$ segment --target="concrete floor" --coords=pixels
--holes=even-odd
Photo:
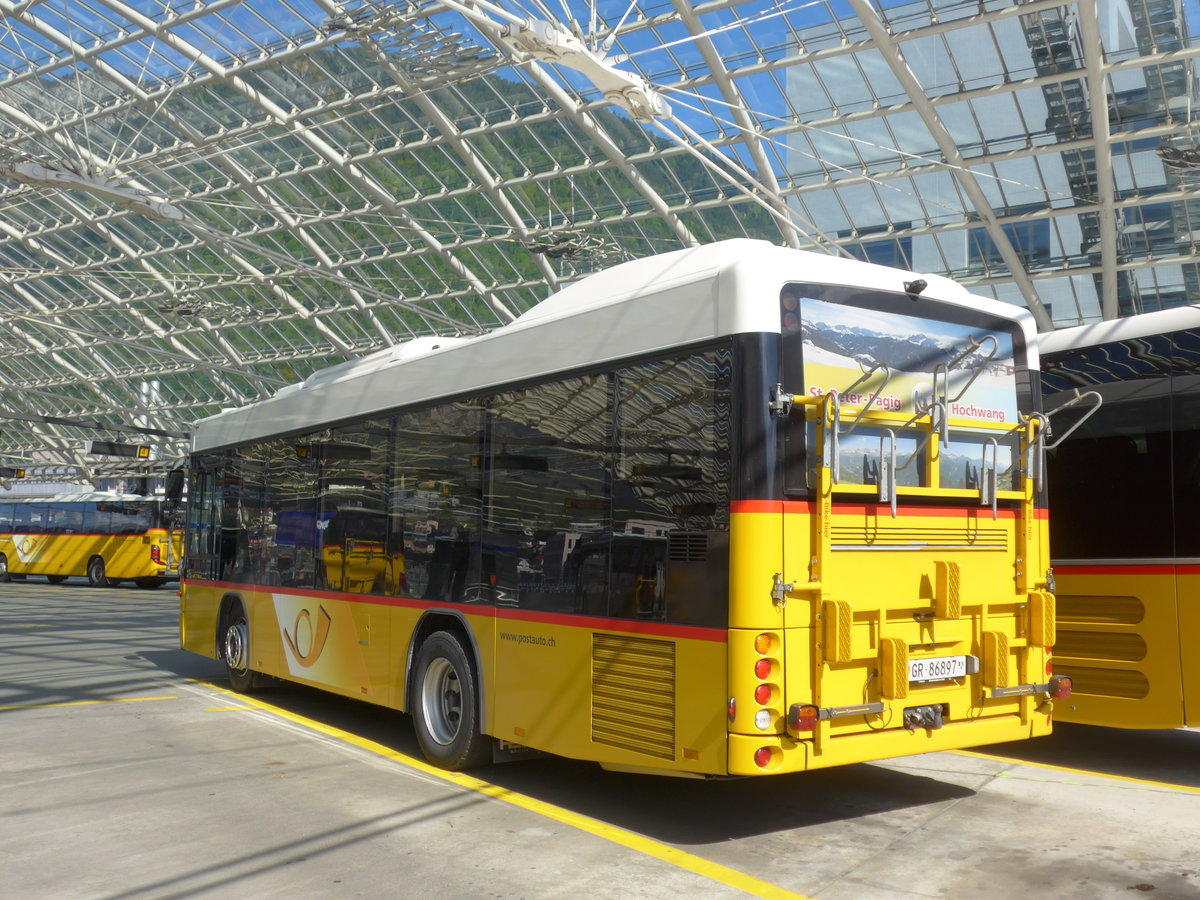
[[[545,757],[450,777],[423,765],[406,716],[284,685],[247,700],[225,692],[221,666],[177,650],[175,589],[144,591],[35,583],[0,584],[0,898],[322,897],[521,898],[651,898],[764,896],[848,900],[919,898],[1200,898],[1200,731],[1132,732],[1062,726],[1050,738],[983,749],[979,754],[935,754],[788,777],[707,783],[605,773],[592,765]]]

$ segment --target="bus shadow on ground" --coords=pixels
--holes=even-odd
[[[164,672],[189,679],[207,682],[223,687],[228,686],[225,676],[225,667],[223,663],[180,649],[174,650],[141,650],[135,656]]]
[[[529,759],[472,770],[469,774],[488,783],[664,842],[685,845],[704,845],[925,806],[974,796],[973,790],[926,776],[861,764],[811,772],[767,777],[705,780],[606,772],[596,764],[543,755]],[[273,681],[253,695],[271,705],[423,761],[409,715],[294,684]],[[210,679],[214,688],[228,689],[228,682],[222,677]],[[163,659],[164,664],[175,665],[177,659]]]
[[[1016,762],[1028,762],[1086,770],[1102,774],[1200,788],[1200,770],[1195,763],[1200,754],[1200,730],[1177,729],[1165,730],[1135,730],[1061,723],[1055,723],[1053,734],[1035,739],[976,748],[982,752],[1009,758]]]

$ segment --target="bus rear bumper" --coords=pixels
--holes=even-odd
[[[893,727],[882,730],[822,737],[818,751],[818,740],[810,738],[798,740],[786,735],[753,735],[731,734],[729,738],[729,775],[757,775],[796,772],[926,753],[968,748],[1049,734],[1051,729],[1048,711],[1037,710],[1025,723],[1018,714],[999,715],[967,721],[949,722],[937,729]],[[755,754],[763,748],[770,748],[770,759],[765,767],[755,763]]]

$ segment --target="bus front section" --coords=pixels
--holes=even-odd
[[[1041,474],[1043,429],[1026,346],[1030,330],[998,304],[972,297],[969,305],[922,294],[791,282],[780,291],[781,336],[763,340],[759,416],[744,416],[739,470],[770,473],[738,489],[731,515],[729,673],[729,770],[732,775],[788,772],[1017,739],[1049,733],[1053,698],[1069,696],[1070,680],[1052,675],[1055,603],[1051,590]]]

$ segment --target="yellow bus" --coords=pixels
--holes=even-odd
[[[233,687],[247,691],[265,674],[411,713],[422,750],[436,765],[460,769],[529,749],[598,762],[607,769],[706,776],[780,773],[1042,735],[1049,731],[1053,696],[1067,696],[1070,683],[1049,674],[1055,603],[1047,588],[1046,520],[1032,468],[1040,450],[1034,329],[1025,311],[970,294],[948,280],[736,239],[626,263],[565,288],[503,328],[475,338],[419,338],[319,373],[265,400],[203,420],[194,429],[181,621],[182,647],[225,662]]]
[[[1104,405],[1047,456],[1053,564],[1059,595],[1059,624],[1056,669],[1074,678],[1075,693],[1058,717],[1073,722],[1129,728],[1165,728],[1200,725],[1200,657],[1186,649],[1200,630],[1200,530],[1192,517],[1200,498],[1200,310],[1191,305],[1043,335],[1043,390],[1048,408],[1077,390],[1099,393]]]
[[[131,494],[84,492],[41,497],[29,497],[0,500],[0,583],[33,575],[46,577],[50,583],[61,583],[71,576],[86,577],[93,587],[104,587],[130,580],[140,587],[156,587],[178,577],[182,546],[182,533],[169,527],[163,499]]]

